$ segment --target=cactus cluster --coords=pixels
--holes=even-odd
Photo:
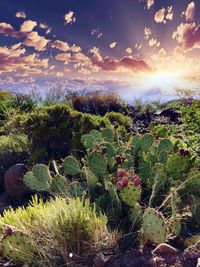
[[[32,171],[27,172],[24,177],[24,182],[31,190],[38,191],[48,191],[52,193],[64,196],[82,197],[86,191],[91,202],[95,202],[98,208],[107,214],[111,221],[120,222],[125,213],[132,225],[136,224],[141,227],[144,242],[150,241],[156,243],[164,242],[169,236],[180,236],[182,225],[181,215],[179,211],[180,200],[176,191],[182,189],[187,194],[192,194],[195,199],[200,195],[200,171],[196,167],[187,150],[178,147],[178,143],[165,137],[156,139],[150,134],[134,136],[131,143],[119,143],[116,137],[116,131],[110,128],[105,128],[102,132],[94,130],[82,137],[82,142],[86,149],[86,155],[80,162],[72,156],[65,158],[60,168],[62,175],[58,173],[52,178],[47,166],[40,164],[35,165]],[[167,217],[162,214],[162,207],[167,207]],[[145,200],[141,198],[145,194]],[[171,190],[174,186],[175,190]],[[159,196],[156,192],[160,192]]]

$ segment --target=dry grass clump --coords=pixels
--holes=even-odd
[[[37,262],[43,263],[43,266],[60,266],[71,263],[75,261],[79,261],[84,258],[104,248],[110,248],[116,241],[117,234],[109,232],[107,228],[107,217],[101,213],[97,214],[95,206],[91,206],[88,200],[83,203],[79,198],[75,199],[71,199],[57,198],[45,203],[37,197],[35,197],[27,208],[20,207],[16,210],[9,210],[5,211],[3,216],[0,217],[0,225],[1,235],[3,236],[5,228],[8,226],[15,230],[21,231],[27,235],[37,250],[37,255],[34,256],[34,261]]]

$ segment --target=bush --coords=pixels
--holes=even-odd
[[[28,138],[31,143],[31,155],[33,162],[47,162],[50,158],[59,159],[64,157],[69,154],[71,149],[83,149],[81,141],[81,137],[84,133],[88,133],[91,129],[96,129],[98,130],[110,124],[108,119],[88,114],[84,114],[73,110],[66,104],[59,104],[61,105],[48,106],[50,107],[45,106],[40,108],[35,109],[35,111],[29,113],[16,116],[9,121],[6,126],[7,132],[11,131],[14,127],[27,135]],[[37,155],[39,155],[42,157],[37,158]]]
[[[101,214],[97,215],[95,207],[91,207],[88,201],[84,203],[79,199],[69,199],[69,200],[58,198],[45,203],[36,196],[33,199],[30,205],[25,208],[21,207],[15,210],[11,209],[4,212],[3,216],[0,217],[0,235],[3,236],[5,227],[9,227],[24,233],[30,238],[32,244],[36,247],[38,254],[34,258],[41,262],[48,262],[47,266],[58,266],[55,261],[58,258],[63,261],[61,265],[65,265],[73,260],[67,256],[71,253],[76,256],[87,255],[97,250],[99,245],[106,246],[108,242],[112,242],[114,235],[110,234],[107,228],[107,217]]]
[[[78,111],[103,116],[108,112],[114,111],[115,112],[125,112],[126,110],[127,105],[126,104],[119,96],[114,93],[109,93],[103,94],[98,92],[94,92],[84,96],[75,96],[72,100],[72,104],[74,108]]]

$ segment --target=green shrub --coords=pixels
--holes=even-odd
[[[71,100],[72,100],[72,104],[75,110],[82,112],[103,116],[108,112],[113,112],[111,111],[118,112],[125,112],[127,108],[127,106],[125,102],[116,94],[112,92],[113,93],[105,93],[103,94],[98,92],[94,92],[87,95],[81,96],[78,95],[73,97]]]
[[[18,115],[12,118],[6,126],[7,132],[11,131],[14,127],[21,132],[26,134],[31,144],[31,156],[34,162],[48,161],[50,159],[55,158],[59,159],[65,157],[69,153],[71,149],[77,149],[82,150],[83,148],[81,141],[81,136],[86,133],[93,129],[97,129],[98,130],[110,124],[108,119],[88,114],[84,114],[73,110],[66,104],[59,104],[61,105],[46,106],[35,109],[34,111],[27,114]],[[40,153],[41,158],[34,157]]]

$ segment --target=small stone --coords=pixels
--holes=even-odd
[[[100,253],[96,255],[94,259],[94,267],[104,267],[106,263],[106,260],[103,254],[101,253]]]
[[[175,248],[165,243],[162,243],[156,247],[153,251],[153,254],[159,254],[164,255],[169,254],[173,254],[173,255],[178,253],[178,250]]]
[[[200,251],[196,245],[193,245],[189,247],[184,251],[184,254],[185,258],[191,260],[200,258]]]

